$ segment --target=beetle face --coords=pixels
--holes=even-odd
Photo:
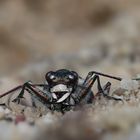
[[[78,74],[76,72],[67,70],[66,69],[62,69],[60,70],[54,71],[56,72],[51,71],[46,74],[46,79],[50,88],[49,89],[52,94],[52,97],[57,100],[58,103],[63,101],[67,98],[68,98],[71,93],[74,92],[75,89],[77,85],[78,81]]]

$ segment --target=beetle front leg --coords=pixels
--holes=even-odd
[[[97,75],[93,75],[95,76],[91,78],[86,78],[86,79],[81,86],[76,92],[77,93],[73,95],[77,96],[75,97],[75,101],[78,103],[82,101],[81,100],[85,98],[85,97],[89,92],[90,90],[91,92],[91,89],[97,78]]]
[[[21,92],[19,94],[12,102],[17,102],[19,104],[21,100],[21,99],[25,98],[23,97],[24,95],[26,84],[26,82],[22,87]]]
[[[94,74],[93,72],[92,76],[90,72],[90,74],[91,76],[87,76],[89,77],[89,82],[91,80],[96,81],[97,79],[97,84],[98,92],[102,93],[103,96],[109,99],[120,100],[122,99],[115,97],[109,95],[109,92],[111,87],[111,83],[109,82],[103,87],[105,88],[102,88],[99,75],[94,75]],[[88,80],[87,79],[87,81],[88,81]]]
[[[0,94],[0,98],[4,97],[20,89],[22,89],[25,84],[21,85],[20,85],[2,94]],[[43,87],[46,85],[42,84],[33,84],[35,85],[31,84],[34,86],[38,86]],[[28,83],[27,81],[26,83]]]
[[[24,95],[25,91],[26,91],[36,98],[38,98],[36,99],[44,103],[52,103],[50,102],[51,98],[51,94],[47,94],[38,88],[30,82],[28,82],[24,84],[22,89],[19,95],[15,100],[16,101],[17,100],[21,101],[19,100],[22,99]]]
[[[89,72],[87,78],[93,75],[96,75],[105,77],[109,78],[120,81],[122,80],[122,78],[110,75],[98,72],[94,71],[90,71],[92,72]]]
[[[93,74],[94,73],[89,73],[87,77],[86,78],[86,79],[83,84],[83,88],[79,91],[79,97],[78,98],[80,102],[87,94],[91,89],[97,79],[97,83],[98,93],[102,93],[103,96],[109,99],[120,100],[122,99],[114,97],[107,95],[110,93],[108,93],[110,90],[111,83],[108,82],[104,87],[103,89],[100,82],[100,80],[99,75]]]
[[[18,102],[18,104],[23,97],[25,93],[25,91],[26,91],[32,95],[39,100],[43,102],[43,101],[45,102],[49,102],[49,101],[51,98],[51,94],[44,92],[38,88],[36,87],[43,87],[47,85],[41,84],[33,84],[30,82],[26,82],[25,84],[18,86],[14,88],[7,92],[4,92],[6,93],[0,95],[0,99],[1,98],[7,95],[11,94],[20,89],[21,89],[21,91],[17,97],[17,98],[14,99],[13,102]]]

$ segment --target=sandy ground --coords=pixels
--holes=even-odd
[[[64,68],[77,71],[84,79],[88,72],[93,70],[121,77],[128,80],[124,80],[120,83],[107,78],[101,78],[102,84],[104,84],[108,81],[112,81],[112,88],[110,94],[121,96],[124,102],[119,102],[108,100],[104,98],[96,99],[92,105],[86,106],[75,111],[71,111],[62,116],[62,113],[46,111],[43,105],[40,105],[41,109],[34,110],[34,109],[17,105],[10,103],[10,109],[0,108],[0,139],[7,140],[21,140],[28,139],[34,140],[38,139],[43,140],[48,139],[52,140],[59,139],[77,140],[78,139],[99,139],[108,140],[112,139],[121,140],[138,140],[140,133],[140,108],[140,97],[139,84],[131,81],[131,78],[140,76],[140,38],[140,17],[139,12],[140,2],[137,0],[120,0],[116,2],[115,0],[60,0],[59,2],[55,0],[0,0],[0,94],[18,85],[30,80],[36,83],[44,83],[45,80],[44,75],[49,71]],[[93,89],[94,93],[97,90],[95,85]],[[6,102],[7,97],[0,102]],[[43,112],[43,116],[39,117],[41,112]],[[19,120],[23,122],[15,124]],[[24,109],[24,118],[22,111]]]

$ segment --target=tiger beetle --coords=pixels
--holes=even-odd
[[[82,103],[87,104],[91,104],[93,101],[95,96],[92,90],[93,84],[97,81],[98,94],[102,95],[106,98],[116,100],[121,100],[120,98],[114,97],[109,95],[111,84],[112,83],[108,82],[103,86],[101,84],[100,80],[100,76],[102,76],[120,81],[123,79],[119,77],[112,76],[94,71],[89,72],[86,78],[84,79],[79,76],[77,72],[68,70],[66,69],[59,69],[61,70],[54,71],[50,71],[45,75],[45,79],[46,79],[44,84],[34,84],[31,82],[27,82],[22,85],[20,85],[3,94],[0,95],[0,99],[1,98],[14,92],[18,90],[20,90],[19,94],[18,95],[13,101],[14,102],[20,103],[21,99],[25,98],[24,97],[25,91],[29,93],[32,97],[36,99],[42,103],[48,108],[52,111],[59,111],[63,113],[72,109],[76,106],[81,104]],[[133,79],[136,80],[138,79]]]

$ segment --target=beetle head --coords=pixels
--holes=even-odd
[[[58,100],[58,102],[62,102],[63,101],[67,98],[68,98],[71,93],[74,92],[77,86],[78,82],[78,77],[79,77],[77,73],[73,71],[71,71],[64,69],[60,69],[62,70],[52,71],[48,72],[45,77],[47,82],[48,82],[50,92],[52,93],[53,98],[54,98]]]

